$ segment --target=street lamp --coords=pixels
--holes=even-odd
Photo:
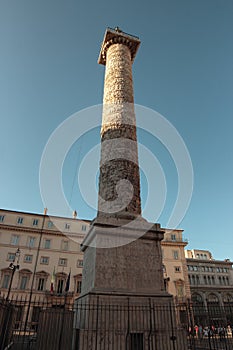
[[[15,255],[14,259],[12,263],[10,263],[9,268],[10,269],[12,270],[11,278],[10,281],[7,295],[6,300],[7,302],[9,299],[9,298],[11,290],[14,274],[16,270],[19,270],[19,265],[20,253],[20,249],[18,248],[15,253]]]

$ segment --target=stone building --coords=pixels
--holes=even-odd
[[[80,294],[81,286],[83,259],[83,255],[80,251],[80,244],[90,223],[74,218],[67,218],[52,216],[30,213],[5,210],[0,210],[0,270],[1,274],[0,287],[1,294],[6,296],[10,288],[11,291],[9,297],[15,296],[24,298],[31,292],[34,298],[46,299],[62,297],[69,272],[71,272],[70,284],[67,298],[71,301]],[[19,263],[19,269],[15,270],[11,286],[10,287],[12,272],[11,266]],[[20,252],[19,262],[16,261],[16,254],[18,247]],[[53,291],[51,291],[51,281],[53,284]]]
[[[193,306],[195,322],[199,324],[205,325],[210,315],[216,324],[224,324],[228,323],[233,324],[233,274],[232,263],[229,259],[221,260],[215,260],[209,251],[193,249],[185,251],[191,294],[191,298]]]
[[[191,297],[189,281],[184,248],[187,246],[188,242],[184,240],[183,235],[183,230],[179,229],[171,230],[165,228],[163,229],[165,232],[164,237],[161,243],[162,248],[162,252],[164,272],[164,282],[167,289],[169,293],[173,295],[175,300],[176,304],[186,303]]]

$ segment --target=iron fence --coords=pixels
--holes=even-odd
[[[0,350],[10,349],[15,350],[124,350],[202,350],[206,349],[215,350],[233,350],[232,326],[224,313],[221,309],[209,311],[203,308],[197,312],[191,303],[183,303],[176,306],[172,303],[167,306],[156,304],[149,299],[146,305],[130,304],[117,304],[111,305],[98,301],[86,303],[80,299],[74,304],[69,301],[65,295],[61,297],[47,298],[47,300],[34,299],[30,301],[26,299],[14,299],[10,300],[0,299]],[[202,323],[197,322],[201,319]]]

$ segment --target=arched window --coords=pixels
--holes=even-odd
[[[56,293],[58,294],[62,294],[64,292],[67,278],[67,274],[62,272],[56,274],[56,284],[55,282],[56,289]]]
[[[75,292],[76,294],[80,294],[81,293],[82,283],[82,274],[78,274],[74,276]]]
[[[202,296],[198,293],[193,293],[191,297],[192,301],[194,305],[201,305],[203,304],[203,300]]]
[[[210,293],[207,297],[207,303],[209,314],[213,316],[213,317],[217,317],[215,316],[220,313],[220,305],[219,300],[217,295],[213,293]]]
[[[217,295],[213,293],[210,293],[207,299],[208,302],[211,303],[219,303],[219,301]]]
[[[49,274],[47,272],[43,271],[40,271],[36,273],[36,287],[37,291],[45,291],[46,289],[46,285]]]
[[[29,284],[30,282],[30,278],[32,274],[33,273],[29,270],[27,269],[23,269],[19,271],[19,284],[18,288],[21,290],[26,290],[30,288]]]
[[[224,294],[223,298],[223,302],[226,303],[233,303],[233,295],[229,293],[225,293],[227,294]]]
[[[5,268],[1,270],[1,288],[6,289],[8,289],[9,286],[12,273],[12,270],[8,268]]]
[[[228,320],[230,324],[233,324],[233,316],[232,312],[233,308],[233,293],[225,293],[222,298],[223,298],[224,310]]]

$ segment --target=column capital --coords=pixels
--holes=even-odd
[[[140,39],[137,37],[126,33],[122,31],[117,27],[115,29],[109,28],[107,28],[105,34],[103,42],[101,48],[98,60],[98,63],[101,64],[105,65],[106,63],[106,56],[108,48],[113,44],[117,44],[118,43],[123,44],[129,47],[131,54],[131,61],[133,62],[140,44]]]

